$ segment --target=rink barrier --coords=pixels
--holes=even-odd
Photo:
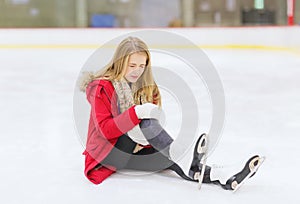
[[[300,55],[300,49],[293,48],[287,47],[272,46],[258,45],[241,45],[238,44],[234,45],[198,45],[198,47],[202,49],[223,50],[231,50],[229,49],[236,50],[251,50],[272,51],[278,51],[292,53],[298,55]],[[97,49],[100,47],[105,47],[100,45],[94,44],[59,44],[55,45],[51,44],[11,44],[3,45],[5,44],[0,45],[0,49],[6,49],[10,50],[17,49]],[[158,49],[161,48],[161,49],[165,48],[184,49],[190,49],[190,48],[194,49],[194,47],[183,46],[179,45],[149,45],[149,47]],[[106,47],[109,48],[116,48],[114,47]]]

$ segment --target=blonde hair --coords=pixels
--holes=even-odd
[[[147,46],[143,41],[136,37],[126,37],[118,46],[111,61],[102,69],[96,72],[84,72],[80,84],[80,90],[84,92],[89,83],[95,80],[103,79],[112,81],[115,80],[120,80],[124,77],[126,69],[128,65],[129,56],[135,53],[145,53],[147,56],[145,69],[142,75],[134,85],[137,89],[134,93],[134,98],[135,104],[141,104],[140,100],[143,95],[147,102],[154,102],[160,106],[161,106],[161,96],[158,88],[153,78],[152,70],[151,65],[151,58],[150,53]]]

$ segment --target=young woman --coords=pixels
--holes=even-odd
[[[158,120],[161,110],[161,95],[152,75],[150,54],[147,45],[142,41],[135,37],[128,37],[121,42],[118,46],[111,62],[105,67],[96,73],[87,73],[83,78],[80,89],[86,92],[87,98],[91,106],[88,134],[86,149],[83,154],[85,155],[85,174],[88,179],[95,184],[99,184],[108,177],[115,172],[122,169],[129,169],[149,171],[158,171],[166,169],[173,170],[184,179],[197,182],[201,171],[202,165],[200,162],[206,150],[206,135],[202,134],[198,139],[195,145],[192,161],[189,171],[189,176],[186,175],[183,170],[175,161],[173,156],[180,145],[163,129]],[[232,174],[223,182],[213,176],[214,169],[206,165],[203,182],[217,184],[226,189],[234,190],[246,177],[252,176],[255,172],[252,167],[257,167],[260,161],[260,156],[254,156],[248,160],[243,170],[234,175]]]

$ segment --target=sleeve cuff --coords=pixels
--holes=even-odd
[[[140,123],[141,120],[137,117],[134,107],[136,106],[131,106],[133,107],[130,107],[128,111],[129,111],[130,118],[132,122],[136,125]]]

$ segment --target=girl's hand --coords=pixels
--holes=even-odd
[[[156,105],[151,103],[146,103],[144,104],[135,106],[135,110],[136,114],[139,119],[146,119],[153,118],[159,120],[160,118],[161,113],[161,109]]]

